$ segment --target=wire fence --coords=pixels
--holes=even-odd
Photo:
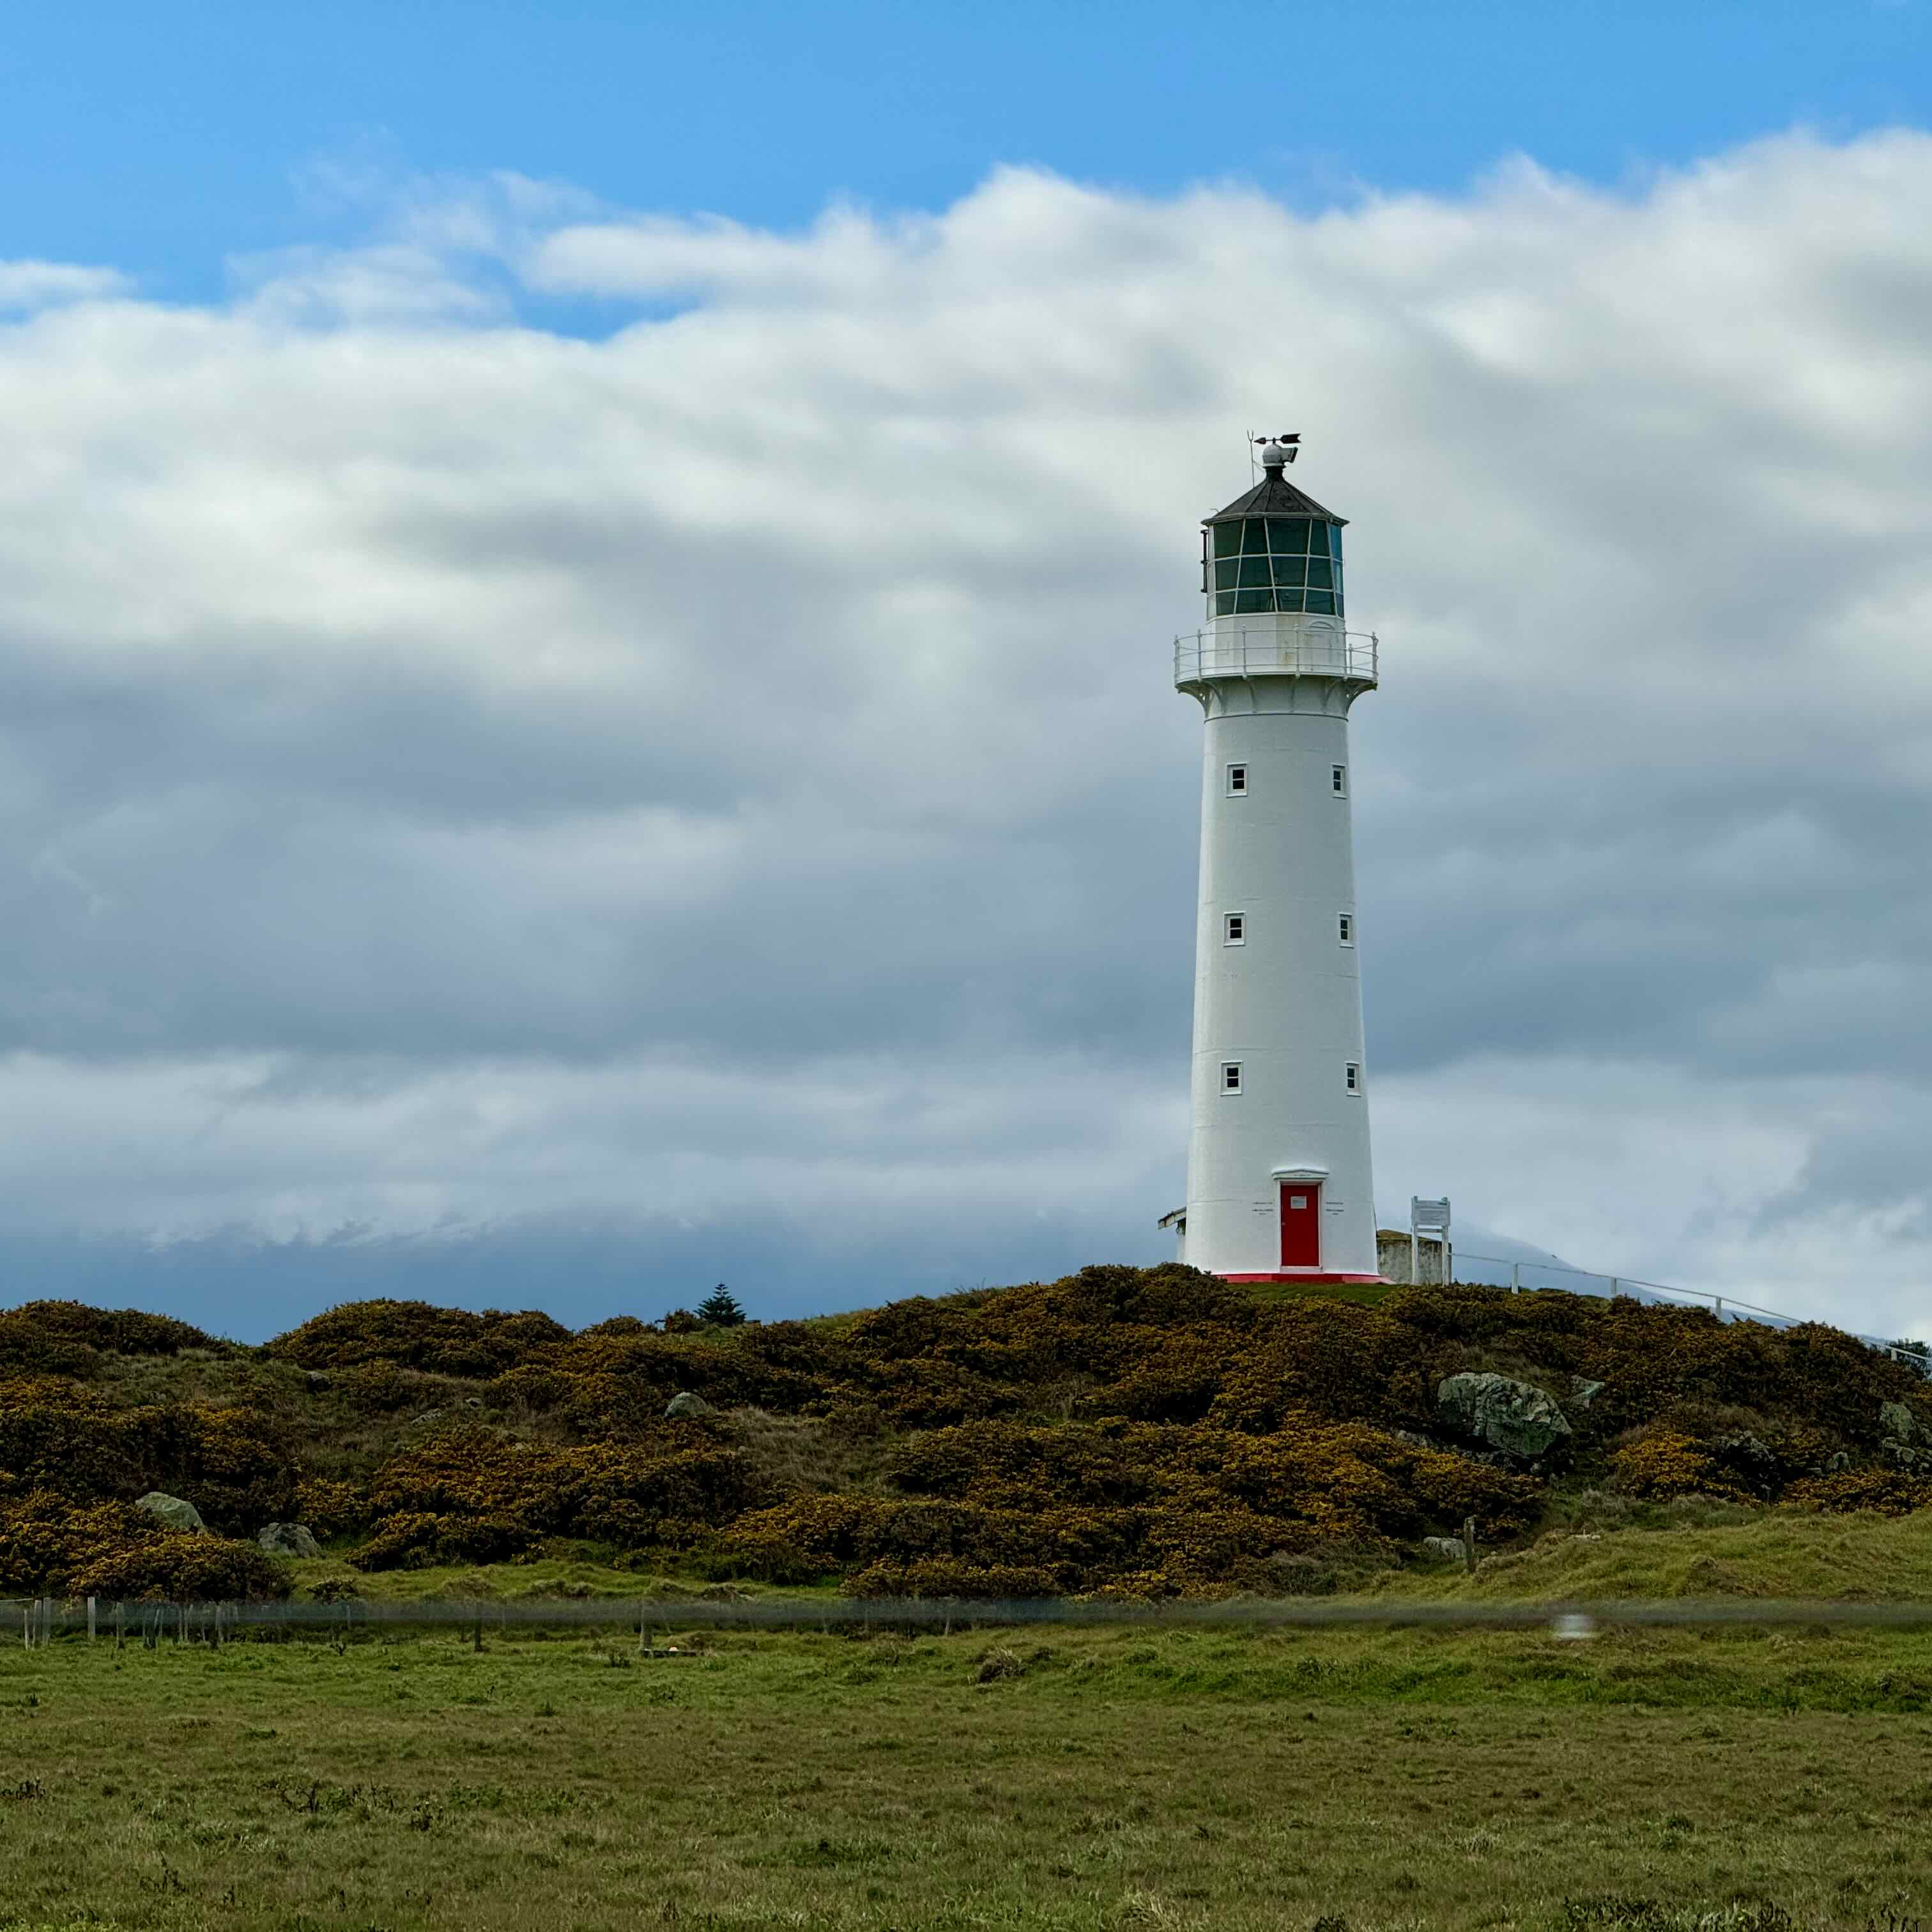
[[[14,1600],[7,1606],[27,1648],[62,1642],[146,1646],[209,1645],[307,1631],[340,1640],[388,1631],[454,1631],[480,1646],[487,1635],[526,1630],[622,1633],[649,1654],[675,1654],[680,1632],[809,1631],[855,1634],[1048,1626],[1087,1628],[1194,1628],[1548,1630],[1558,1637],[1592,1634],[1600,1628],[1714,1627],[1920,1629],[1932,1628],[1932,1600],[1875,1603],[1749,1599],[1521,1602],[1244,1598],[1143,1604],[1087,1600],[606,1598],[531,1600],[430,1599],[410,1601],[350,1599],[334,1603]]]
[[[1576,1269],[1559,1263],[1535,1262],[1475,1253],[1458,1247],[1453,1251],[1455,1262],[1479,1262],[1510,1270],[1508,1285],[1513,1293],[1532,1290],[1547,1284],[1524,1279],[1528,1275],[1556,1274],[1608,1285],[1608,1294],[1613,1298],[1628,1293],[1639,1297],[1710,1306],[1719,1321],[1748,1320],[1774,1327],[1797,1326],[1812,1319],[1766,1309],[1731,1296],[1658,1283],[1637,1278]],[[1924,1351],[1876,1336],[1856,1333],[1854,1338],[1932,1378],[1932,1358]]]

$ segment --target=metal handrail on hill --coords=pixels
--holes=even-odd
[[[1564,1264],[1479,1254],[1459,1247],[1455,1251],[1456,1259],[1482,1262],[1511,1270],[1510,1292],[1534,1292],[1535,1283],[1526,1292],[1521,1276],[1525,1269],[1610,1283],[1610,1296],[1617,1298],[1627,1289],[1640,1290],[1649,1295],[1683,1298],[1711,1304],[1718,1320],[1748,1319],[1767,1325],[1798,1326],[1816,1318],[1801,1317],[1765,1309],[1730,1296],[1658,1283],[1638,1278],[1576,1269]],[[1932,1360],[1924,1353],[1876,1336],[1847,1330],[1863,1343],[1932,1378]]]

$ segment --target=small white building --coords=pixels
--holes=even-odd
[[[1346,628],[1341,519],[1286,481],[1297,438],[1263,441],[1264,480],[1203,524],[1206,627],[1175,641],[1175,685],[1202,704],[1205,724],[1187,1202],[1166,1224],[1178,1224],[1182,1260],[1233,1280],[1376,1281],[1379,1279],[1350,826],[1349,707],[1378,681],[1378,640]]]

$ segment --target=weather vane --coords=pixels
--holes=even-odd
[[[1297,458],[1300,437],[1299,433],[1283,433],[1278,435],[1265,434],[1250,436],[1251,442],[1264,451],[1264,460],[1292,464]]]

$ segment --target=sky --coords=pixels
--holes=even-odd
[[[1301,484],[1349,519],[1351,620],[1379,632],[1384,684],[1356,706],[1352,780],[1378,1196],[1450,1194],[1466,1246],[1514,1237],[1578,1263],[1896,1334],[1932,1329],[1932,64],[1922,5],[898,9],[351,4],[310,15],[217,4],[38,10],[0,52],[0,1286],[163,1308],[254,1340],[352,1293],[546,1308],[574,1322],[692,1303],[720,1278],[765,1316],[1162,1257],[1183,1181],[1200,717],[1171,687],[1170,640],[1198,622],[1197,520],[1246,487],[1250,429],[1299,429]]]

